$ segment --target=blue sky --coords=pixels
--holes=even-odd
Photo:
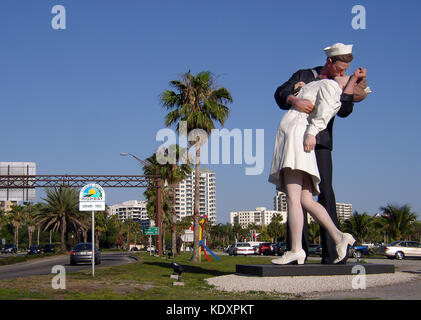
[[[368,67],[368,83],[374,92],[365,101],[355,106],[353,114],[345,119],[336,118],[334,132],[334,186],[338,202],[352,203],[354,210],[375,214],[380,207],[390,203],[411,205],[415,212],[421,213],[420,132],[421,105],[417,98],[419,90],[421,9],[419,1],[321,1],[206,1],[80,0],[40,1],[22,0],[5,0],[0,3],[0,78],[1,142],[0,161],[36,161],[38,174],[141,174],[135,159],[120,156],[120,152],[130,152],[143,159],[150,156],[161,143],[156,141],[155,135],[164,125],[165,110],[159,105],[159,94],[168,88],[168,82],[183,72],[209,70],[218,76],[218,83],[229,89],[234,99],[230,117],[224,126],[228,129],[264,129],[264,172],[256,176],[245,176],[245,165],[208,165],[217,175],[217,222],[229,222],[229,212],[263,206],[273,208],[274,187],[267,182],[277,127],[284,112],[277,107],[273,97],[274,91],[298,69],[322,65],[325,61],[323,48],[337,42],[354,44],[354,60],[348,73],[360,66]],[[126,200],[142,198],[142,189],[106,189],[107,203],[111,204]],[[67,30],[53,30],[51,9],[58,3],[66,8]],[[354,5],[364,5],[366,12],[366,30],[354,30],[350,24],[354,16],[351,11]],[[38,201],[43,195],[42,191],[37,191]]]

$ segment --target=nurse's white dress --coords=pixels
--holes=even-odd
[[[307,99],[311,101],[315,107],[312,113],[308,114],[298,111],[292,107],[286,113],[281,120],[278,129],[275,142],[274,151],[269,178],[269,182],[274,183],[279,191],[286,192],[286,186],[284,181],[282,169],[287,168],[304,171],[310,174],[313,184],[313,195],[316,196],[320,193],[319,185],[320,179],[316,158],[314,150],[307,152],[304,151],[304,138],[307,133],[315,136],[321,131],[325,129],[331,118],[335,116],[341,105],[340,99],[342,91],[336,80],[324,79],[311,82],[302,87],[297,97]]]

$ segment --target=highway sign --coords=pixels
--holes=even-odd
[[[145,230],[145,235],[158,235],[159,233],[159,227],[152,227]]]

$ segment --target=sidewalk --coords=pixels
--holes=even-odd
[[[353,275],[331,276],[300,276],[258,277],[234,274],[207,279],[207,282],[218,290],[233,292],[257,291],[272,292],[291,295],[297,299],[308,299],[312,300],[323,299],[332,299],[336,300],[353,299],[372,299],[391,300],[412,299],[421,300],[421,260],[408,260],[402,261],[379,259],[367,259],[367,263],[381,263],[394,264],[396,272],[393,274],[370,274],[362,276],[358,274]],[[351,263],[355,259],[350,259]]]

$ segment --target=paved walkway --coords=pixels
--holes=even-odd
[[[358,274],[354,275],[336,276],[313,276],[291,277],[258,277],[239,275],[234,274],[220,277],[211,278],[207,280],[209,284],[214,285],[216,289],[231,292],[238,291],[242,292],[253,291],[275,292],[294,295],[297,299],[376,299],[388,300],[413,299],[421,299],[421,260],[406,260],[402,261],[383,259],[365,259],[368,263],[395,264],[396,273],[392,274],[365,275],[364,277]],[[353,258],[349,262],[356,262]]]

